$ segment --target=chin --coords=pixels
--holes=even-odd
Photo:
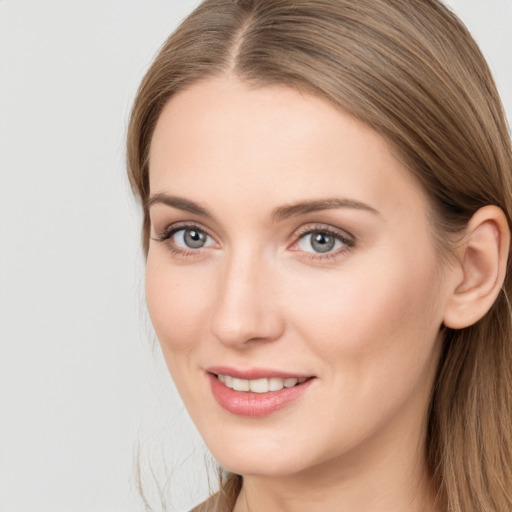
[[[301,472],[307,468],[295,461],[280,457],[275,457],[275,454],[267,454],[263,455],[259,454],[252,457],[243,458],[239,456],[235,457],[227,457],[223,455],[216,459],[222,467],[233,473],[246,476],[273,477],[281,477],[288,476]]]
[[[307,454],[305,454],[295,446],[287,446],[281,442],[281,447],[276,447],[274,443],[269,443],[263,438],[261,443],[253,443],[247,440],[244,444],[236,443],[224,444],[220,445],[215,443],[207,444],[213,456],[222,467],[236,474],[267,477],[287,476],[301,472],[314,465],[315,461],[308,461]]]

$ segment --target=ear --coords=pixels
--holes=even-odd
[[[482,318],[489,310],[498,296],[504,280],[506,271],[510,240],[510,232],[507,220],[502,210],[495,206],[487,206],[478,210],[468,222],[463,242],[458,250],[458,277],[458,281],[446,305],[444,317],[444,326],[454,329],[460,329],[472,325]]]

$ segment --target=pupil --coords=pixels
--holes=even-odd
[[[331,236],[324,233],[318,233],[313,235],[311,244],[313,248],[316,252],[323,253],[327,252],[333,249],[335,243],[335,239]]]
[[[186,230],[184,238],[185,238],[185,242],[188,247],[193,248],[199,248],[203,246],[205,242],[205,238],[206,238],[205,234],[199,231],[195,230]]]

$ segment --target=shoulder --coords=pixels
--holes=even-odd
[[[190,510],[190,512],[232,512],[232,507],[226,508],[226,503],[222,503],[223,500],[220,499],[219,493],[217,493],[212,496],[197,506]]]

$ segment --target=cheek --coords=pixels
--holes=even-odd
[[[202,332],[207,326],[206,317],[208,309],[210,291],[207,285],[209,280],[201,275],[200,269],[195,268],[192,276],[192,269],[184,267],[176,269],[153,256],[150,251],[146,266],[146,297],[148,310],[156,333],[164,351],[164,356],[169,351],[190,351],[201,337]]]
[[[312,348],[322,360],[332,361],[338,375],[357,374],[359,380],[368,376],[391,374],[401,366],[407,371],[411,364],[416,365],[419,359],[427,359],[432,350],[442,317],[438,303],[436,268],[434,258],[423,258],[405,254],[383,260],[380,265],[364,265],[350,268],[334,276],[320,276],[313,290],[309,281],[297,282],[290,297],[294,297],[295,322],[302,338],[309,340]]]

